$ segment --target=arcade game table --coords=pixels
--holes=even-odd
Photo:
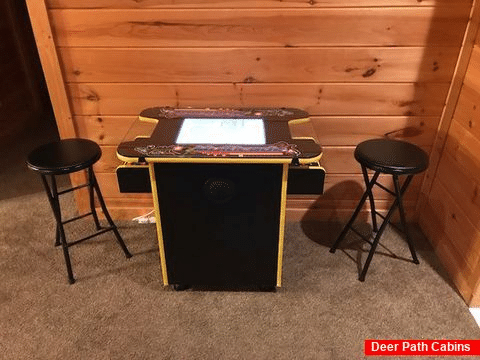
[[[304,110],[288,108],[222,109],[179,109],[155,107],[143,110],[117,149],[117,157],[125,163],[116,169],[120,192],[151,192],[153,196],[163,285],[172,285],[176,290],[188,287],[211,288],[243,288],[274,289],[281,286],[286,200],[287,194],[322,194],[325,172],[319,163],[322,152],[321,147],[312,136],[314,132],[308,114]]]

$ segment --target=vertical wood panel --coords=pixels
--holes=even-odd
[[[418,208],[421,209],[420,224],[422,228],[433,241],[436,250],[465,301],[471,305],[480,304],[480,202],[479,198],[480,160],[480,132],[477,125],[478,119],[477,108],[480,104],[480,81],[478,80],[480,63],[480,51],[474,44],[477,36],[480,8],[479,2],[475,0],[472,12],[472,19],[466,34],[463,48],[447,100],[447,104],[443,112],[437,137],[435,142],[431,168],[427,174]]]
[[[440,124],[434,144],[430,160],[430,165],[426,175],[424,184],[422,188],[422,193],[421,200],[417,207],[417,213],[421,213],[426,201],[433,182],[446,140],[447,135],[453,116],[467,70],[479,26],[480,18],[480,7],[479,2],[475,0],[472,6],[469,23],[468,23],[460,52],[444,109],[440,120]]]

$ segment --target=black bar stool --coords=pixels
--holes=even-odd
[[[361,165],[366,189],[355,211],[338,238],[329,251],[334,252],[345,237],[348,231],[351,230],[371,244],[371,248],[359,278],[360,281],[364,281],[367,271],[380,239],[394,212],[398,206],[401,222],[412,257],[414,263],[419,264],[410,234],[407,227],[402,198],[414,175],[424,171],[428,166],[428,155],[419,147],[407,142],[388,139],[375,139],[362,142],[356,148],[354,154],[355,158]],[[353,224],[368,196],[370,204],[373,230],[376,234],[372,243],[353,228]],[[375,184],[396,198],[385,217],[376,211],[372,189]],[[392,174],[395,192],[376,182],[381,173]],[[377,225],[377,215],[384,219],[380,229]],[[398,178],[403,175],[407,176],[401,187]],[[371,179],[368,177],[367,168],[375,171]]]
[[[102,153],[100,147],[95,142],[85,139],[76,138],[62,140],[40,146],[30,153],[27,159],[27,166],[31,169],[40,173],[45,189],[57,223],[56,230],[56,239],[55,246],[62,245],[64,255],[70,284],[75,283],[68,248],[79,243],[109,231],[113,231],[119,244],[128,259],[132,256],[128,250],[125,244],[109,214],[105,204],[92,167],[100,158]],[[84,187],[88,187],[91,212],[66,220],[62,220],[59,198],[58,196]],[[63,225],[70,222],[86,217],[92,215],[97,230],[94,234],[72,242],[67,242]],[[79,171],[87,168],[88,183],[65,190],[58,192],[55,176],[68,174]],[[94,203],[94,191],[95,191],[99,202],[110,227],[102,228],[100,225]],[[48,183],[47,176],[50,178],[50,184]]]

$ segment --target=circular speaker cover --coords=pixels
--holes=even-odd
[[[226,203],[234,197],[236,188],[234,182],[228,179],[222,178],[211,178],[206,180],[203,186],[203,190],[205,195],[207,199],[215,203],[220,204]]]

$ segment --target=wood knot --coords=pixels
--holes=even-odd
[[[99,101],[99,98],[97,94],[90,94],[88,95],[87,95],[86,99],[89,101]]]
[[[359,68],[349,67],[345,69],[345,72],[349,73],[356,70],[359,70]]]
[[[478,186],[479,185],[476,185],[473,192],[472,203],[475,203],[478,196],[479,191]]]
[[[369,68],[366,72],[362,74],[363,75],[361,76],[365,78],[370,77],[375,74],[376,70],[375,68]]]

